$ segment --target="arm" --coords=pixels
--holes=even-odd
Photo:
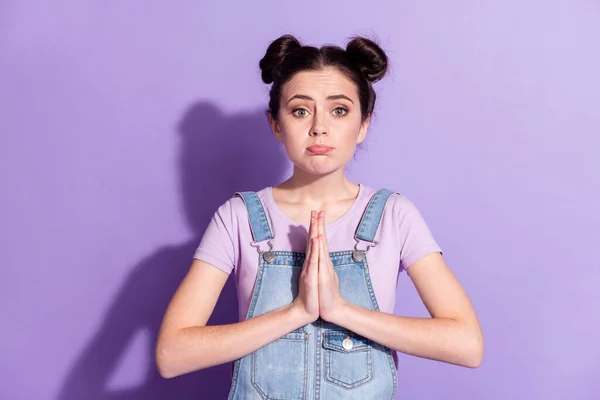
[[[329,320],[334,323],[344,327],[358,334],[397,351],[411,355],[473,368],[478,367],[482,361],[484,350],[484,340],[477,317],[470,301],[459,282],[448,267],[440,253],[432,253],[413,264],[407,271],[432,318],[409,318],[371,310],[349,303],[344,302]]]
[[[215,326],[206,326],[229,275],[225,272],[203,261],[194,260],[188,273],[174,295],[166,311],[158,336],[156,350],[156,362],[160,375],[166,378],[174,377],[194,371],[235,360],[249,354],[306,323],[301,315],[291,304],[238,323]]]

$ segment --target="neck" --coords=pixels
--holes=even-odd
[[[326,203],[357,196],[358,186],[345,177],[343,168],[326,175],[316,175],[294,168],[293,175],[279,186],[279,188],[288,191],[289,196],[298,202],[307,203]]]

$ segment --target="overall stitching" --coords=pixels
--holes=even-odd
[[[341,391],[336,396],[347,398],[357,398],[358,393],[363,393],[361,399],[382,397],[368,397],[368,392],[353,392],[370,386],[369,382],[388,382],[392,390],[391,399],[397,391],[397,375],[390,349],[354,333],[349,333],[354,345],[349,351],[340,345],[347,333],[345,329],[319,319],[314,323],[298,328],[252,353],[235,361],[231,388],[228,399],[255,398],[277,400],[306,399],[309,393],[308,376],[314,366],[314,391],[311,398],[318,399],[325,393],[335,388]],[[270,296],[282,297],[288,302],[290,293],[285,289],[285,285],[278,285],[269,279],[285,279],[294,278],[298,268],[302,267],[305,257],[305,253],[286,251],[271,251],[276,256],[267,263],[261,254],[255,285],[246,319],[264,312],[273,306],[272,299],[260,297],[263,290],[278,290]],[[290,345],[299,349],[292,352],[303,356],[302,371],[297,382],[300,393],[285,392],[292,381],[288,375],[281,383],[271,384],[280,395],[265,392],[266,387],[260,388],[261,374],[267,373],[266,379],[270,378],[269,373],[258,368],[259,356],[266,352],[281,344],[288,350]],[[369,301],[362,306],[380,311],[371,283],[367,258],[357,262],[352,258],[353,250],[330,252],[330,257],[337,272],[346,274],[366,291],[348,295],[360,302]],[[381,190],[372,196],[364,212],[354,238],[373,243],[387,201],[393,192]],[[247,209],[254,242],[273,239],[273,234],[259,198],[254,192],[243,192],[235,194],[243,199]],[[355,363],[337,371],[332,370],[333,366],[344,363],[344,356],[352,356]],[[374,363],[377,358],[378,368],[388,372],[378,378],[374,372]],[[276,355],[274,359],[262,359],[268,364],[288,361]],[[309,360],[309,347],[314,350],[314,360]],[[325,363],[325,373],[322,377],[321,361]],[[297,281],[292,283],[292,288],[297,288]],[[255,309],[260,301],[262,309]],[[265,287],[265,278],[271,285]],[[352,378],[344,377],[350,371]],[[300,360],[290,357],[294,363]],[[324,381],[329,387],[321,386]],[[294,370],[292,363],[289,370]]]

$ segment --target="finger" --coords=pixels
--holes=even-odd
[[[326,232],[325,225],[325,211],[321,211],[319,215],[320,225],[319,234],[323,236],[323,245],[325,248],[325,252],[328,253],[328,245]]]
[[[309,225],[308,238],[307,242],[306,253],[305,255],[306,259],[309,259],[309,255],[311,246],[312,244],[311,240],[314,236],[316,213],[313,211],[311,211],[311,217]]]
[[[309,237],[312,238],[316,237],[318,235],[318,231],[317,216],[318,218],[317,212],[313,211],[311,211],[311,220],[309,228]]]
[[[307,269],[310,261],[311,259],[311,255],[313,251],[313,242],[311,238],[309,237],[307,241],[307,243],[305,255],[305,261],[303,264],[303,269]]]
[[[324,227],[325,213],[324,211],[320,211],[318,214],[318,220],[317,218],[318,226],[318,234],[324,234]]]
[[[328,258],[328,254],[324,245],[324,237],[323,235],[319,235],[319,239],[318,243],[319,247],[318,249],[319,253],[319,272],[324,271],[325,267],[329,266]]]
[[[310,239],[310,252],[308,260],[309,260],[307,268],[307,272],[309,276],[314,276],[312,275],[318,272],[319,252],[319,246],[318,239],[319,238],[315,237]]]
[[[320,265],[325,265],[328,267],[333,269],[333,264],[330,257],[329,252],[327,245],[327,239],[325,235],[320,235],[322,236],[320,246],[321,252],[321,256],[322,260],[320,260]]]

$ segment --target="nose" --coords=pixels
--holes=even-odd
[[[323,134],[327,134],[327,130],[324,123],[324,118],[320,117],[317,112],[317,114],[313,119],[313,124],[311,128],[310,135],[313,136],[318,136]]]

